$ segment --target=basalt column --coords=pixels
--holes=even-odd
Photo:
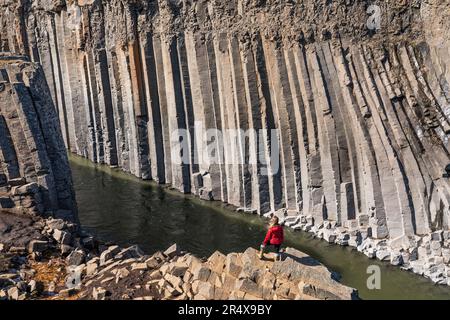
[[[76,220],[77,212],[72,186],[71,175],[66,152],[55,107],[50,97],[49,90],[42,70],[39,65],[28,62],[26,58],[11,55],[5,56],[1,54],[0,59],[0,209],[28,213],[44,215],[51,214],[55,216]]]

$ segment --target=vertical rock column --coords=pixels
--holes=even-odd
[[[77,213],[68,160],[57,114],[56,114],[42,70],[36,65],[28,62],[20,57],[12,57],[6,58],[0,57],[0,72],[2,76],[0,83],[0,130],[2,134],[0,141],[0,165],[6,181],[6,189],[15,203],[13,207],[34,213],[42,214],[52,211],[55,215],[70,219],[75,219]]]

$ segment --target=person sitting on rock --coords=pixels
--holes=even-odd
[[[266,236],[261,246],[259,255],[260,259],[264,259],[264,251],[267,246],[270,245],[274,247],[276,252],[275,259],[277,262],[280,258],[281,246],[284,240],[284,234],[283,227],[279,223],[279,217],[273,216],[270,221],[270,226]]]

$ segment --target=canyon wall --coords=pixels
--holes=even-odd
[[[71,174],[66,151],[60,128],[59,119],[54,107],[43,71],[39,65],[28,61],[27,57],[0,54],[0,210],[21,213],[58,216],[75,221],[77,212],[72,185]]]
[[[356,246],[368,255],[409,265],[416,273],[427,273],[438,282],[446,282],[449,262],[450,184],[444,173],[449,162],[450,97],[449,1],[423,1],[289,0],[158,0],[77,0],[1,0],[0,49],[26,55],[42,65],[59,118],[65,144],[70,151],[96,162],[118,167],[139,177],[170,185],[184,193],[194,193],[205,199],[222,201],[251,212],[281,214],[287,225],[313,232],[329,241]],[[239,134],[205,141],[201,127],[221,131],[234,130]],[[222,145],[215,154],[204,153],[206,149]]]

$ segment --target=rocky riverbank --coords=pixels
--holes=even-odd
[[[436,284],[445,285],[450,285],[450,231],[441,229],[426,235],[410,237],[405,235],[392,239],[376,239],[372,237],[371,228],[368,228],[368,221],[374,217],[360,215],[358,219],[341,224],[334,222],[325,221],[321,223],[315,223],[314,218],[310,215],[302,215],[295,217],[286,217],[284,210],[280,210],[279,212],[275,213],[285,225],[296,230],[301,230],[311,233],[316,237],[329,243],[344,246],[351,246],[371,259],[377,259],[400,267],[404,270],[426,277]]]
[[[172,246],[163,252],[158,252],[150,256],[145,254],[136,246],[124,248],[111,244],[103,243],[79,229],[76,224],[53,218],[46,219],[6,213],[0,213],[0,300],[52,299],[119,300],[137,300],[246,299],[250,300],[265,299],[326,299],[358,299],[356,290],[340,284],[337,280],[338,276],[317,261],[303,253],[291,248],[287,248],[281,261],[274,262],[269,253],[264,260],[259,260],[256,249],[250,248],[242,253],[231,253],[227,255],[216,252],[208,258],[198,258],[191,254],[181,251],[177,245]]]

